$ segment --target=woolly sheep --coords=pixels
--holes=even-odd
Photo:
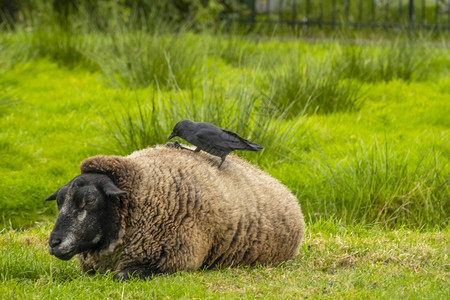
[[[159,146],[134,152],[128,156],[96,156],[84,160],[80,167],[81,173],[45,200],[57,200],[59,213],[49,240],[49,252],[59,258],[66,260],[78,253],[78,260],[83,271],[114,272],[114,278],[126,280],[131,275],[142,278],[158,273],[168,273],[206,268],[256,264],[275,265],[296,255],[305,232],[303,216],[296,197],[278,181],[239,157],[231,155],[228,163],[219,171],[213,164],[217,158],[205,153],[200,153]]]

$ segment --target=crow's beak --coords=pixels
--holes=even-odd
[[[176,135],[172,132],[168,138],[169,140],[175,136]]]

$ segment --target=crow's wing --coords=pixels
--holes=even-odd
[[[240,141],[248,146],[250,146],[245,149],[247,150],[258,151],[263,149],[263,146],[260,145],[247,140],[241,137],[236,133],[232,131],[225,129],[223,129],[221,130],[231,136],[233,136],[239,139]]]
[[[242,150],[258,151],[262,149],[261,146],[250,142],[244,139],[237,134],[231,131],[219,128],[210,127],[212,128],[203,128],[196,133],[197,138],[201,143],[207,147],[214,147],[223,151]]]

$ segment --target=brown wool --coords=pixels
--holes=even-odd
[[[129,192],[127,196],[122,197],[123,204],[119,213],[121,228],[118,239],[104,251],[96,253],[82,253],[77,256],[83,270],[118,271],[133,265],[145,266],[153,273],[170,273],[197,269],[203,267],[229,266],[259,264],[270,265],[277,264],[296,255],[305,232],[303,216],[297,199],[288,189],[277,180],[235,155],[230,155],[220,169],[217,169],[218,158],[202,152],[198,153],[161,146],[157,146],[135,152],[126,157],[114,156],[96,156],[83,161],[80,168],[82,173],[102,173],[111,177],[119,188]]]

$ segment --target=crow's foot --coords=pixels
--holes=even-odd
[[[175,142],[167,142],[165,145],[166,147],[178,149],[182,149],[191,151],[195,151],[193,150],[188,148],[181,145],[178,141],[173,141]]]

